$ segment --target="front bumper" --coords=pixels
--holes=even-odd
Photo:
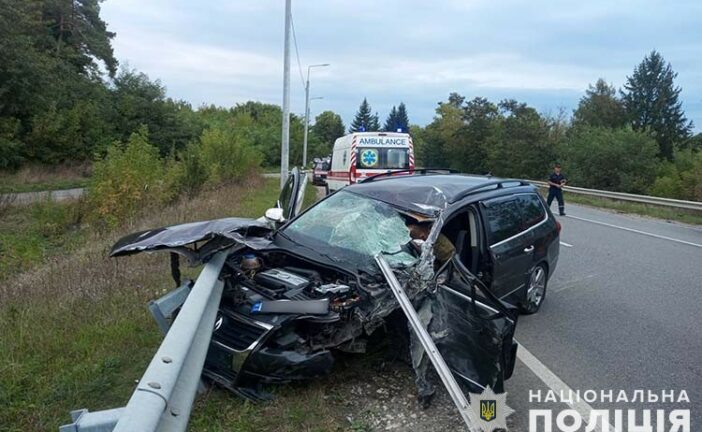
[[[219,310],[205,363],[203,375],[239,395],[252,399],[261,399],[261,394],[256,390],[260,383],[283,383],[295,380],[307,379],[325,375],[330,371],[334,361],[331,353],[327,350],[319,350],[311,352],[304,352],[293,347],[289,349],[279,349],[272,346],[267,346],[266,342],[276,333],[280,326],[257,320],[238,312]],[[283,319],[278,321],[284,324],[289,320]]]

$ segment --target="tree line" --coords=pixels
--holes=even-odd
[[[480,96],[469,100],[457,93],[451,93],[447,101],[439,102],[434,120],[425,127],[411,126],[419,165],[430,167],[448,167],[464,172],[530,179],[544,179],[555,162],[561,163],[570,180],[569,184],[584,187],[655,195],[702,201],[702,134],[692,135],[693,124],[686,119],[679,97],[681,89],[673,83],[677,75],[659,52],[652,51],[635,68],[619,91],[602,79],[589,86],[571,117],[563,110],[554,115],[545,115],[524,103],[508,99],[496,103]]]
[[[195,109],[187,102],[167,97],[165,86],[134,69],[120,68],[112,49],[114,33],[107,31],[107,26],[100,16],[100,0],[44,0],[29,2],[13,0],[0,0],[0,137],[0,169],[14,169],[25,163],[58,164],[68,162],[99,159],[107,155],[109,147],[117,143],[126,143],[134,133],[147,134],[149,144],[157,148],[160,156],[179,159],[188,148],[200,144],[208,128],[247,128],[250,132],[239,137],[240,142],[260,154],[260,163],[266,167],[280,164],[280,135],[282,112],[278,106],[249,101],[230,108],[206,106]],[[327,111],[317,116],[309,138],[310,155],[327,155],[335,138],[344,134],[344,126],[338,114]],[[300,163],[304,127],[302,116],[291,115],[291,163]]]
[[[0,169],[13,169],[24,163],[58,164],[70,161],[99,160],[109,157],[111,147],[126,153],[129,142],[152,145],[163,162],[189,170],[192,179],[237,179],[236,172],[248,172],[249,166],[279,166],[282,112],[279,106],[251,101],[230,107],[204,106],[193,109],[189,103],[168,97],[164,86],[141,72],[119,66],[110,44],[115,36],[100,17],[100,0],[43,0],[32,2],[0,0]],[[466,172],[535,179],[544,178],[554,162],[561,162],[573,185],[702,200],[702,134],[692,135],[693,125],[686,119],[679,98],[681,90],[675,83],[676,74],[660,53],[652,51],[633,71],[619,91],[602,79],[589,87],[572,116],[565,112],[544,115],[528,104],[511,99],[492,101],[478,96],[469,100],[455,92],[437,106],[435,119],[425,127],[411,125],[405,103],[392,107],[383,124],[366,99],[362,101],[348,131],[410,131],[415,141],[417,162],[423,166],[452,168]],[[347,132],[340,115],[327,110],[316,117],[309,137],[309,154],[313,157],[330,155],[334,140]],[[293,114],[291,118],[290,164],[300,164],[302,157],[303,117]],[[233,151],[231,163],[241,163],[247,166],[224,167],[215,153]]]

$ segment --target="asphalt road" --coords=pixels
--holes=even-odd
[[[528,409],[555,409],[554,414],[569,407],[562,403],[529,403],[530,390],[541,391],[543,400],[549,389],[569,388],[582,394],[587,390],[613,390],[615,401],[620,390],[625,390],[631,399],[635,390],[651,390],[660,395],[662,390],[687,391],[690,404],[611,403],[596,401],[589,405],[594,409],[691,409],[692,431],[702,430],[702,327],[699,316],[702,305],[702,228],[633,216],[617,214],[581,206],[567,205],[568,216],[558,218],[562,225],[559,265],[549,283],[546,300],[538,314],[520,317],[516,337],[523,348],[513,378],[507,382],[508,405],[517,411],[511,418],[511,430],[528,431]]]

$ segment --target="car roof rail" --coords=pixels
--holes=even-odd
[[[532,184],[524,180],[516,179],[500,179],[486,182],[469,188],[458,194],[449,202],[454,203],[470,195],[481,192],[488,187],[494,186],[494,189],[504,189],[506,184],[516,184],[509,187],[513,187],[528,186]]]
[[[371,176],[359,181],[358,183],[362,183],[371,182],[382,177],[390,176],[401,173],[408,173],[412,175],[418,174],[421,175],[446,173],[453,174],[461,172],[453,169],[445,168],[409,168],[407,169],[395,170],[391,170]]]

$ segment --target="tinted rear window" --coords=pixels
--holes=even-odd
[[[524,230],[531,227],[542,221],[545,217],[545,209],[539,197],[534,194],[518,195],[518,202],[522,212],[524,224],[523,223]]]
[[[490,243],[494,244],[504,240],[517,234],[521,231],[522,216],[516,199],[515,198],[505,201],[489,202],[485,204],[488,226],[490,233]]]
[[[409,168],[409,149],[405,147],[400,148],[384,147],[364,147],[358,149],[357,164],[357,168],[368,169],[404,169]]]

